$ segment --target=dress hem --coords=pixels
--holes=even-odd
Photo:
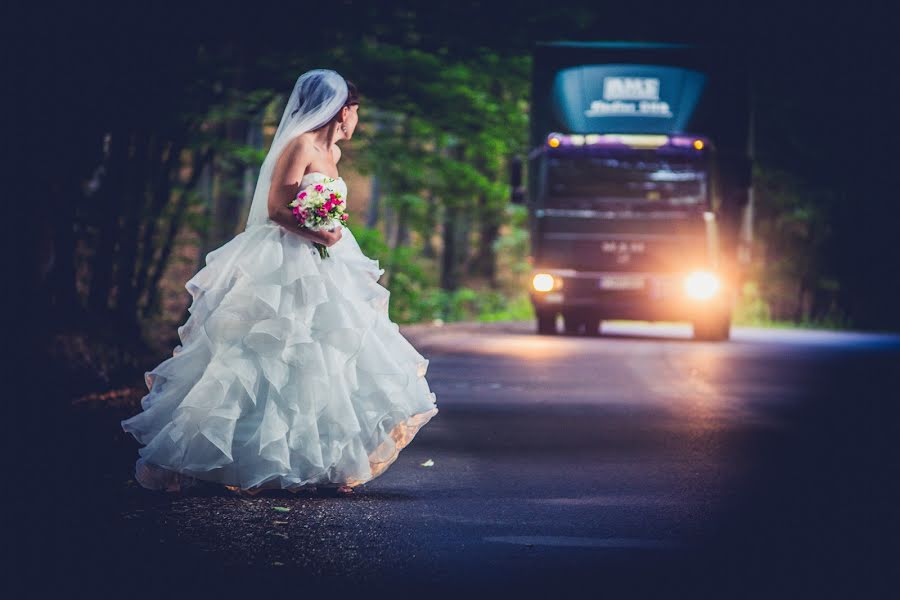
[[[436,406],[429,410],[412,416],[393,427],[388,436],[368,457],[371,475],[363,479],[350,479],[343,481],[326,480],[285,486],[276,478],[260,485],[247,488],[177,471],[142,460],[138,461],[135,473],[136,481],[146,489],[176,493],[184,491],[204,483],[217,484],[234,493],[253,496],[267,490],[277,490],[297,493],[305,491],[314,490],[318,487],[340,485],[355,487],[373,480],[382,474],[396,461],[400,453],[414,438],[422,427],[430,421],[439,411]]]

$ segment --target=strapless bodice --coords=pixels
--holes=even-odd
[[[321,172],[310,172],[305,174],[304,174],[301,180],[301,187],[304,187],[314,182],[318,182],[331,185],[340,193],[345,201],[346,203],[347,193],[347,188],[346,183],[341,177],[333,178]]]

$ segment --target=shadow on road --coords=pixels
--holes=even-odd
[[[900,383],[897,353],[836,353],[816,366],[819,383],[806,391],[805,397],[788,416],[784,429],[746,440],[745,454],[751,465],[732,501],[721,508],[695,540],[684,566],[693,573],[691,580],[721,598],[813,598],[886,597],[897,592],[898,521],[898,440],[900,413],[896,400]]]

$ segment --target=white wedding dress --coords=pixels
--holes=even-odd
[[[136,480],[146,488],[176,491],[203,480],[222,484],[233,490],[252,493],[269,488],[297,490],[323,485],[360,485],[382,474],[422,427],[438,412],[435,396],[424,377],[429,363],[403,336],[388,316],[389,291],[377,282],[383,272],[378,262],[364,255],[349,228],[344,226],[342,238],[329,248],[330,256],[322,259],[310,241],[270,221],[246,230],[206,256],[206,265],[185,285],[193,297],[188,320],[178,331],[181,341],[170,358],[145,375],[149,392],[141,401],[143,411],[121,423],[141,444],[135,472]],[[346,182],[315,172],[304,174],[302,188],[313,181],[333,182],[346,198]]]

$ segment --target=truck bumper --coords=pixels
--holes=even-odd
[[[655,321],[694,321],[709,317],[713,314],[731,314],[733,292],[724,280],[717,293],[707,299],[701,300],[689,297],[684,288],[684,275],[645,273],[579,273],[571,276],[553,275],[562,279],[561,287],[545,292],[530,291],[531,300],[536,312],[576,312],[597,315],[603,319],[621,319]],[[631,286],[618,289],[609,289],[603,280],[614,280],[625,276]],[[640,280],[640,286],[635,285]]]

